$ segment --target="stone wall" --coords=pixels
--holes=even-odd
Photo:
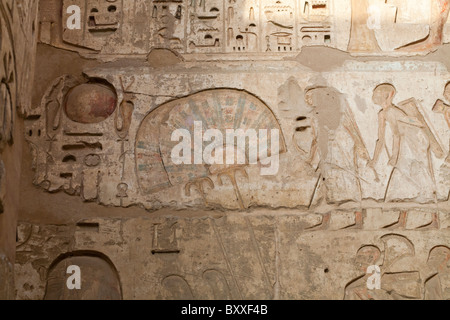
[[[31,98],[32,80],[34,76],[34,63],[37,39],[36,35],[37,21],[37,1],[30,0],[26,1],[1,0],[0,5],[0,76],[1,80],[0,93],[0,299],[13,299],[15,295],[13,266],[15,257],[16,226],[19,214],[21,162],[22,149],[25,145],[23,131],[23,121],[21,117],[26,117],[31,107]]]
[[[444,298],[446,287],[439,287],[439,279],[444,286],[447,272],[438,266],[448,253],[449,212],[440,212],[435,216],[436,210],[409,210],[372,208],[363,211],[337,210],[322,215],[299,210],[283,210],[275,213],[263,208],[251,213],[235,213],[189,216],[183,213],[155,217],[87,219],[74,224],[54,225],[20,224],[16,271],[21,276],[17,278],[18,299],[40,299],[49,294],[47,275],[54,261],[66,252],[76,255],[104,255],[110,258],[115,270],[106,281],[120,278],[124,299],[347,299],[359,298],[403,299]],[[367,292],[365,272],[369,265],[381,265],[383,290]],[[82,280],[82,287],[89,287],[98,276],[87,271]],[[60,282],[60,287],[66,282],[64,277]]]
[[[449,1],[303,0],[192,1],[188,0],[157,1],[49,0],[40,1],[34,91],[21,98],[33,104],[25,109],[20,204],[20,221],[17,234],[15,274],[17,299],[117,298],[132,299],[438,299],[449,298],[450,222],[450,140]],[[81,291],[68,291],[64,286],[66,265],[79,264],[83,274]],[[367,289],[368,266],[380,267],[381,289]],[[226,144],[230,130],[247,135],[249,139]],[[229,153],[244,161],[223,164]]]

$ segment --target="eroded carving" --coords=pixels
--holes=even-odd
[[[431,270],[434,274],[428,278],[425,282],[425,300],[450,300],[450,249],[445,246],[437,246],[431,250],[428,259],[427,263]]]
[[[162,286],[166,291],[165,295],[168,299],[175,300],[193,300],[194,296],[191,288],[187,282],[184,278],[178,275],[170,275],[162,280]]]
[[[360,196],[354,200],[360,201],[363,197],[361,185],[361,180],[364,180],[359,173],[360,160],[364,161],[372,170],[375,180],[379,180],[378,175],[374,168],[368,164],[370,157],[367,148],[352,111],[349,106],[343,95],[333,88],[325,87],[315,87],[317,88],[308,89],[305,94],[305,100],[313,109],[309,118],[309,123],[305,124],[308,119],[305,117],[298,118],[300,125],[296,130],[302,132],[311,126],[313,138],[310,149],[308,162],[312,164],[318,157],[321,171],[321,175],[317,181],[323,180],[326,187],[327,197],[328,201],[333,202],[338,201],[339,197],[334,195],[333,193],[337,185],[349,181],[353,182],[355,190]],[[345,157],[345,151],[336,139],[339,129],[344,129],[346,133],[351,139],[353,145],[350,159]],[[329,158],[329,152],[333,144],[340,146],[340,153],[343,157],[332,155]]]
[[[14,297],[14,277],[13,266],[7,257],[0,253],[0,300],[12,300]]]
[[[263,297],[267,299],[298,299],[304,297],[335,299],[344,295],[346,299],[419,299],[436,297],[435,293],[446,295],[448,286],[448,267],[449,249],[441,244],[449,242],[445,231],[410,229],[387,233],[381,222],[378,227],[370,226],[366,217],[362,228],[336,228],[340,222],[354,215],[354,211],[330,212],[329,229],[308,229],[321,221],[308,211],[290,210],[287,215],[279,211],[270,215],[238,214],[227,215],[220,218],[186,217],[167,217],[113,218],[82,220],[77,223],[62,226],[21,224],[18,234],[16,270],[18,298],[43,299],[48,273],[66,263],[74,263],[78,255],[68,257],[62,254],[71,250],[83,256],[96,257],[100,250],[113,260],[120,279],[125,299],[227,299]],[[381,268],[381,290],[367,290],[367,266],[376,264]],[[106,281],[116,288],[115,275]],[[389,215],[389,211],[379,211],[378,218]],[[82,271],[95,275],[80,262]],[[245,259],[235,253],[244,251]],[[110,261],[101,254],[102,261]],[[414,217],[412,210],[408,216]],[[358,221],[357,214],[353,221]],[[95,285],[91,293],[96,291]]]
[[[216,300],[231,300],[232,298],[231,290],[227,281],[223,274],[217,270],[206,270],[203,274],[203,278],[208,284],[211,288],[213,292],[214,298]]]
[[[11,24],[12,17],[7,15],[8,10],[3,7],[7,4],[2,3],[0,5],[1,16],[0,27],[0,59],[1,63],[0,72],[0,140],[0,151],[2,150],[6,143],[12,143],[12,134],[13,126],[16,110],[17,88],[17,73],[13,40],[13,35],[11,31]]]
[[[58,259],[51,266],[47,276],[47,285],[44,300],[122,300],[121,284],[116,270],[110,261],[100,255],[95,255],[95,253],[85,254],[80,252]],[[78,290],[70,290],[67,286],[67,266],[74,265],[80,267],[81,273],[81,288]]]
[[[367,284],[368,279],[371,275],[366,273],[369,266],[380,265],[381,252],[379,248],[370,244],[359,249],[356,255],[355,261],[355,265],[358,269],[363,275],[357,278],[348,284],[345,289],[345,293],[344,300],[384,300],[388,298],[388,294],[383,289],[377,289],[369,290]]]
[[[389,234],[381,237],[384,247],[383,253],[377,246],[371,245],[367,245],[362,247],[358,250],[355,262],[360,271],[365,274],[351,281],[346,287],[344,300],[393,300],[416,299],[422,299],[422,284],[419,271],[414,270],[400,271],[396,269],[396,265],[405,259],[411,258],[415,256],[415,250],[414,246],[410,240],[403,236],[395,234]],[[380,288],[368,289],[368,280],[371,274],[367,273],[368,267],[375,265],[379,267],[381,271],[380,278]]]

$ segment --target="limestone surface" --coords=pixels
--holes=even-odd
[[[0,0],[0,299],[68,300],[93,299],[256,299],[435,300],[450,299],[450,20],[450,0]]]

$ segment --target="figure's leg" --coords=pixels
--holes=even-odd
[[[432,0],[432,16],[433,20],[430,26],[430,41],[432,45],[438,45],[442,44],[443,38],[443,32],[444,26],[448,18],[450,10],[450,0]]]
[[[370,30],[367,25],[368,15],[367,11],[369,6],[368,0],[351,0],[352,17],[351,28],[348,49],[349,52],[377,52],[381,51],[375,36],[374,30]]]
[[[398,50],[411,52],[432,50],[441,45],[443,41],[443,32],[444,26],[448,18],[450,10],[450,0],[432,0],[431,17],[430,30],[429,35],[425,38],[402,47],[398,48]]]

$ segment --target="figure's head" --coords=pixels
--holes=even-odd
[[[396,90],[394,86],[390,84],[379,84],[374,90],[372,99],[375,104],[382,106],[382,107],[387,106],[392,104],[392,101],[396,93]]]
[[[444,98],[448,101],[450,101],[450,82],[448,82],[445,87],[444,92]]]
[[[368,267],[372,265],[376,265],[379,261],[381,254],[381,252],[378,247],[371,245],[366,245],[368,246],[364,246],[359,249],[356,255],[355,263],[359,270],[365,273],[367,271]]]
[[[331,87],[323,86],[314,86],[305,90],[305,101],[309,107],[315,108],[323,106],[336,106],[340,101],[341,93],[335,89]]]
[[[446,269],[450,269],[450,248],[449,248],[445,246],[438,246],[433,248],[430,252],[427,263],[430,268],[435,272],[441,272],[445,270]]]

